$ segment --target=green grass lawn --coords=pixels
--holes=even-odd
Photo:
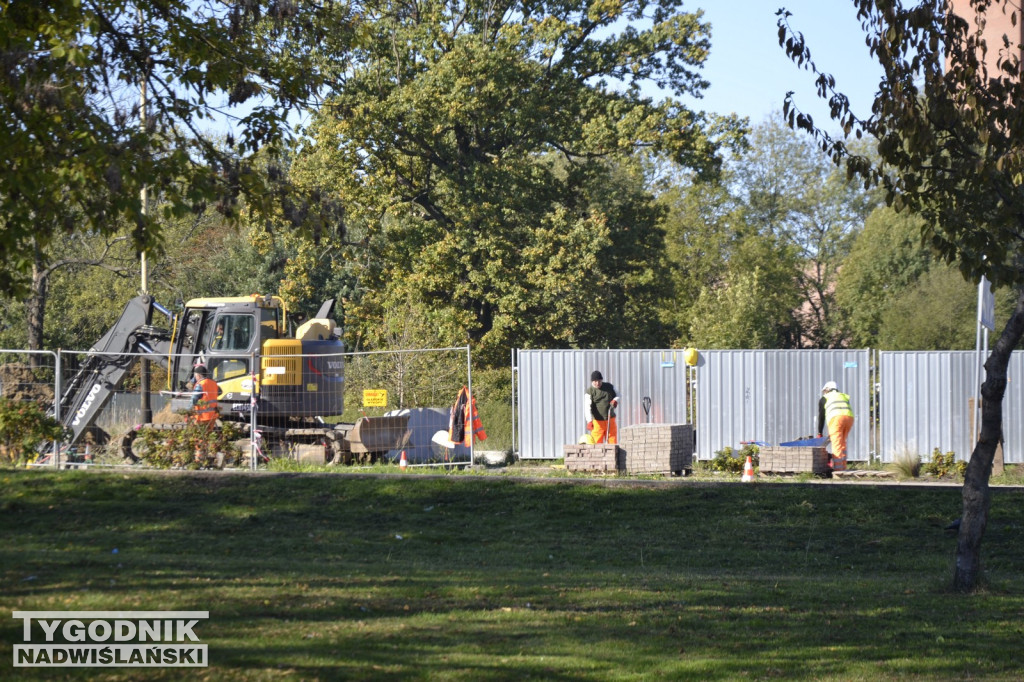
[[[806,680],[1018,680],[1024,678],[1024,491],[994,488],[991,520],[983,546],[987,586],[969,597],[949,591],[955,538],[942,527],[960,513],[959,487],[711,483],[684,479],[650,487],[555,480],[533,483],[484,476],[120,473],[0,470],[0,569],[3,579],[0,660],[6,679],[181,679],[181,669],[12,669],[13,645],[22,642],[21,622],[9,617],[14,610],[209,610],[210,618],[195,629],[209,649],[210,668],[197,671],[205,679],[637,680],[801,679]]]

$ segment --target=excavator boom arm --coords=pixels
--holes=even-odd
[[[60,418],[70,435],[69,444],[75,444],[90,426],[140,357],[149,357],[166,366],[170,347],[170,332],[150,325],[154,309],[168,313],[148,295],[140,295],[129,301],[118,320],[89,351],[81,366],[65,387],[60,398]]]

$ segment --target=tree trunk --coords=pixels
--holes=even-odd
[[[34,254],[33,263],[31,292],[26,302],[27,324],[27,346],[30,351],[43,350],[43,342],[45,310],[47,294],[48,279],[50,272],[43,264],[41,254],[37,246]],[[30,366],[35,369],[38,365],[38,355],[32,352],[29,357]]]
[[[1007,368],[1012,352],[1024,334],[1024,288],[1018,290],[1016,306],[1012,314],[985,363],[985,380],[981,389],[982,403],[980,435],[967,468],[962,493],[962,514],[957,543],[953,588],[961,592],[969,592],[977,587],[981,573],[980,545],[986,528],[990,501],[989,483],[995,451],[1002,438],[1002,403],[1007,383]]]

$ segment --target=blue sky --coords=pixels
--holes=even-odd
[[[853,3],[849,0],[698,0],[684,5],[686,11],[704,10],[704,20],[712,24],[711,55],[703,70],[704,77],[712,84],[702,100],[686,101],[694,108],[717,113],[734,113],[749,117],[752,124],[761,123],[774,110],[781,111],[786,92],[793,89],[799,108],[814,117],[816,123],[832,131],[838,127],[829,120],[827,103],[817,98],[812,74],[789,60],[778,43],[775,12],[782,6],[792,13],[790,24],[803,33],[812,55],[819,67],[836,77],[838,89],[849,96],[855,112],[862,117],[868,115],[881,73],[880,67],[870,58]]]

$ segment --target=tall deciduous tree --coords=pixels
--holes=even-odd
[[[956,268],[942,263],[937,263],[889,303],[883,313],[877,343],[880,348],[899,350],[925,350],[974,349],[976,340],[977,286],[965,281]]]
[[[634,181],[626,159],[640,149],[663,155],[709,176],[718,172],[718,149],[740,131],[735,120],[717,120],[692,111],[670,98],[656,103],[640,92],[645,82],[663,85],[676,95],[697,94],[707,86],[698,71],[708,53],[708,30],[698,14],[682,12],[680,0],[493,2],[481,0],[402,2],[374,0],[364,4],[355,43],[325,44],[325,50],[347,57],[336,89],[311,129],[316,140],[303,161],[311,174],[340,193],[351,221],[371,225],[374,275],[366,277],[367,303],[384,310],[387,287],[409,287],[455,339],[476,343],[476,356],[488,364],[506,363],[510,346],[638,344],[661,332],[652,300],[667,282],[659,271],[662,248],[658,206]],[[398,305],[410,299],[404,292],[389,297]]]
[[[963,494],[963,514],[958,537],[953,585],[963,592],[977,587],[981,573],[981,544],[987,522],[990,498],[989,482],[994,454],[1002,435],[1003,400],[1011,351],[1024,334],[1024,106],[1024,82],[1021,77],[1021,45],[1007,36],[996,44],[988,44],[982,35],[986,12],[1020,12],[1011,3],[971,0],[959,4],[961,14],[954,13],[948,0],[925,0],[907,5],[897,0],[852,0],[867,36],[868,47],[884,72],[868,119],[858,118],[833,77],[817,68],[801,33],[791,30],[789,13],[780,9],[779,39],[787,54],[816,73],[819,93],[830,100],[832,117],[840,123],[846,137],[837,140],[820,129],[787,98],[784,110],[791,125],[810,131],[823,149],[852,173],[881,184],[887,191],[887,202],[899,210],[905,208],[924,218],[923,235],[945,261],[956,265],[972,282],[985,275],[996,285],[1017,287],[1017,303],[985,364],[981,431],[966,472]],[[852,153],[845,139],[867,133],[878,140],[879,161]],[[998,55],[991,70],[986,55]]]
[[[772,268],[775,260],[759,261],[766,266],[752,264],[748,267],[730,268],[721,287],[704,289],[694,308],[694,314],[689,337],[696,346],[707,348],[778,348],[786,345],[786,334],[791,325],[793,308],[798,298],[792,284],[791,271],[782,270],[783,282],[778,281],[779,269]]]
[[[676,330],[675,344],[714,348],[793,348],[800,340],[797,313],[801,299],[799,276],[801,265],[799,250],[785,235],[750,222],[748,207],[743,197],[733,195],[740,186],[734,173],[727,173],[721,182],[685,182],[660,196],[669,209],[665,222],[667,262],[675,288],[675,296],[662,315]]]
[[[922,218],[906,212],[898,213],[889,207],[881,207],[872,212],[854,243],[839,275],[836,290],[836,298],[843,311],[844,324],[852,347],[877,347],[885,311],[930,268],[933,260],[930,248],[921,241]]]
[[[728,190],[726,181],[701,182],[691,178],[679,178],[675,185],[660,195],[659,200],[666,206],[667,214],[663,223],[666,234],[666,257],[675,295],[662,312],[662,319],[674,330],[673,347],[693,346],[691,337],[692,325],[699,317],[697,303],[706,291],[718,289],[724,286],[730,255],[743,226],[737,210],[737,202]]]
[[[843,265],[837,288],[837,296],[852,345],[856,347],[875,347],[891,350],[950,349],[970,349],[975,347],[977,286],[965,280],[958,269],[935,259],[929,246],[921,241],[922,219],[907,212],[898,213],[888,207],[881,207],[871,214]],[[1008,319],[1013,307],[1012,290],[1003,288],[995,291],[996,321]]]
[[[138,290],[140,263],[130,241],[130,228],[124,225],[121,231],[111,236],[83,232],[56,235],[34,275],[31,294],[25,300],[7,299],[0,314],[0,345],[10,348],[49,349],[87,349],[117,320],[123,306]],[[166,245],[162,257],[149,259],[149,293],[166,306],[174,307],[178,301],[201,295],[237,295],[259,291],[248,283],[248,273],[238,262],[229,262],[228,257],[242,241],[236,231],[229,228],[220,214],[209,211],[166,221],[160,226]]]
[[[747,148],[730,159],[720,182],[709,183],[683,178],[677,187],[661,196],[671,211],[666,219],[667,251],[677,289],[675,305],[664,315],[688,335],[681,343],[722,343],[732,347],[835,347],[847,341],[833,295],[839,269],[876,198],[857,183],[850,182],[811,141],[772,118],[754,127]],[[743,275],[758,268],[757,293],[765,302],[758,307],[749,296],[728,295],[719,288],[742,282],[749,286],[753,280]],[[720,326],[705,316],[716,308],[724,318],[745,317],[745,324]],[[774,306],[789,303],[793,309],[781,311]],[[741,313],[731,310],[732,305],[745,306]],[[747,326],[758,333],[740,333]],[[693,304],[700,299],[703,306],[698,310]]]
[[[794,280],[803,301],[794,316],[793,345],[801,347],[838,347],[846,342],[835,303],[835,288],[839,269],[872,208],[880,202],[876,192],[866,191],[860,183],[850,181],[811,141],[786,127],[776,115],[752,130],[749,151],[734,162],[734,179],[746,222],[756,232],[770,235],[793,250],[797,261]]]
[[[91,231],[108,235],[122,228],[122,219],[132,225],[130,236],[136,250],[156,250],[161,246],[159,223],[141,206],[140,189],[154,185],[162,196],[162,216],[181,215],[198,204],[215,203],[229,215],[240,193],[261,200],[266,176],[253,170],[247,158],[257,149],[273,144],[285,134],[287,113],[315,93],[321,81],[307,49],[328,27],[318,21],[321,3],[272,0],[92,0],[49,2],[6,1],[0,1],[0,143],[7,167],[0,177],[0,294],[25,290],[33,265],[33,245],[45,249],[58,232]],[[225,150],[204,127],[206,121],[232,105],[242,105],[237,139]],[[147,93],[147,108],[140,108],[141,88]]]

